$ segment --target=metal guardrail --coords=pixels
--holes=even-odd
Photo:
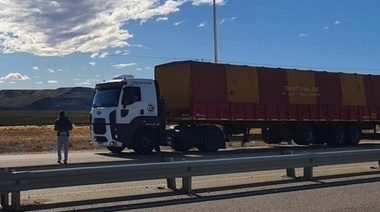
[[[296,154],[330,152],[358,150],[373,149],[380,149],[380,144],[361,144],[363,145],[351,146],[329,146],[321,145],[307,146],[305,147],[297,145],[293,147],[283,146],[275,146],[268,148],[246,148],[248,147],[240,148],[233,148],[225,150],[221,150],[215,154],[204,153],[197,151],[191,151],[184,153],[178,152],[176,153],[171,150],[162,150],[157,157],[144,156],[132,158],[131,160],[127,160],[121,156],[122,159],[110,161],[80,162],[70,163],[64,166],[66,168],[91,167],[102,166],[121,165],[141,163],[151,163],[162,162],[164,158],[175,158],[175,160],[190,161],[197,160],[229,158],[228,159],[257,156],[285,155],[287,151]],[[7,166],[8,170],[13,171],[27,171],[42,170],[57,169],[57,164],[24,166]],[[0,170],[4,169],[2,166]]]
[[[92,167],[71,168],[48,170],[22,171],[0,172],[0,184],[1,204],[3,208],[9,208],[13,210],[20,210],[20,192],[28,190],[96,184],[101,184],[132,181],[163,179],[167,179],[168,187],[175,190],[175,178],[182,178],[182,189],[187,192],[191,192],[191,181],[192,177],[199,176],[245,172],[283,169],[287,169],[287,176],[294,177],[294,168],[304,168],[304,179],[311,180],[313,176],[313,167],[319,166],[377,161],[380,161],[380,149],[373,150],[363,150],[315,153],[295,154],[281,155],[227,159],[221,159],[190,161],[166,162],[128,165],[119,165]],[[9,204],[9,194],[11,194],[11,204]]]

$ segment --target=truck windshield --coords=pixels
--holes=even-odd
[[[96,108],[97,107],[116,107],[118,104],[120,93],[120,88],[111,88],[113,89],[96,90],[96,92],[94,96],[92,107]]]

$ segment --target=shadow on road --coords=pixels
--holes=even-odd
[[[292,192],[306,190],[345,186],[350,185],[371,183],[380,181],[380,173],[377,170],[360,173],[342,174],[317,177],[312,181],[304,181],[300,178],[247,184],[197,189],[193,189],[191,194],[184,193],[180,190],[170,190],[153,194],[134,195],[128,196],[76,201],[63,203],[55,203],[40,205],[28,205],[23,207],[26,211],[33,210],[64,210],[68,208],[75,208],[76,211],[115,211],[153,208],[191,203],[211,201],[257,196],[269,195],[271,194]],[[227,194],[220,194],[222,191],[232,191]],[[128,201],[136,201],[138,199],[139,203],[128,203]],[[261,189],[266,186],[271,186],[275,188]],[[354,177],[361,177],[365,179],[351,179]],[[253,191],[247,191],[249,189]]]

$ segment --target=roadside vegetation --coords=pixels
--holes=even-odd
[[[40,126],[41,125],[49,125],[54,124],[55,120],[59,117],[59,111],[0,111],[0,126],[19,126],[36,125]],[[73,124],[78,125],[89,125],[90,117],[89,111],[66,111],[66,115],[70,118]]]
[[[56,133],[54,130],[54,123],[59,115],[59,111],[0,111],[0,154],[16,154],[25,153],[48,152],[52,152],[56,150]],[[73,130],[70,137],[70,151],[90,150],[97,148],[89,144],[90,138],[90,131],[89,126],[90,116],[89,111],[66,111],[66,115],[70,118],[74,126]]]

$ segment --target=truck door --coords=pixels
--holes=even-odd
[[[126,124],[130,124],[133,119],[140,116],[144,116],[144,105],[143,103],[141,87],[135,87],[127,86],[123,88],[123,94],[121,95],[121,99],[120,104],[121,102],[120,110],[117,111],[117,122],[119,123]]]

